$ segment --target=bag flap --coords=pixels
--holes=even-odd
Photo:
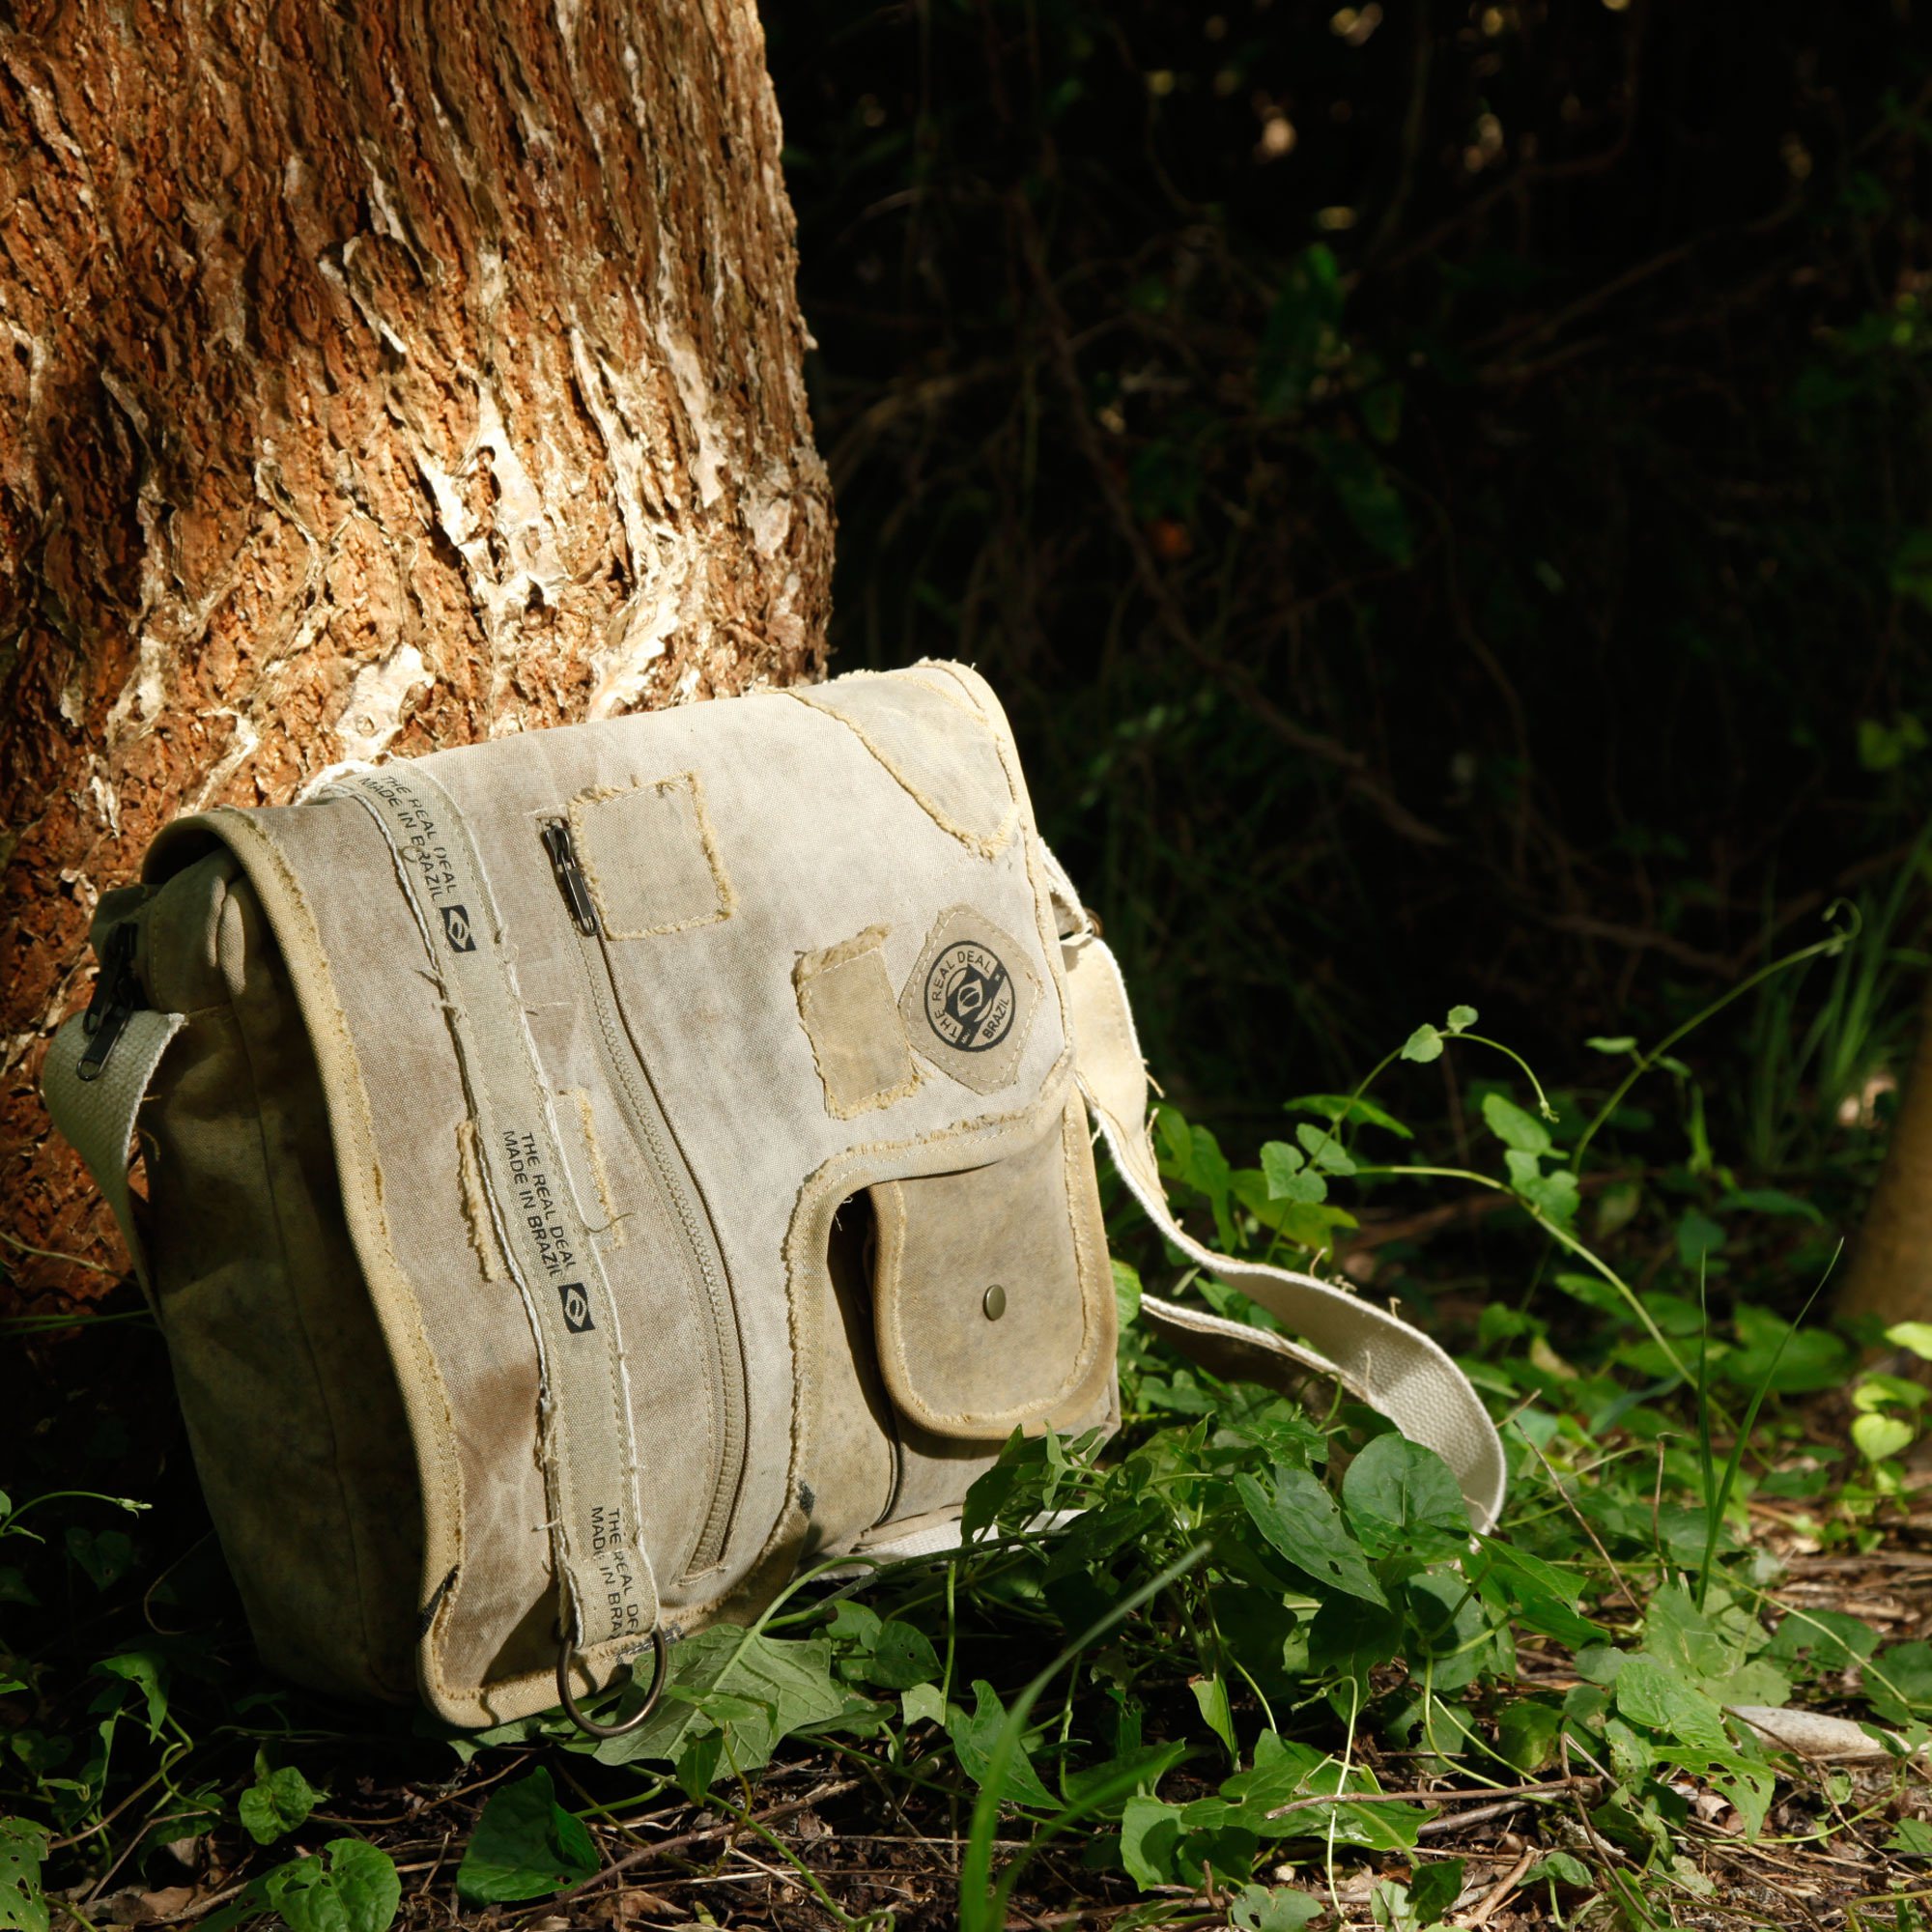
[[[895,1405],[918,1425],[942,1435],[1001,1440],[1016,1427],[1044,1423],[1090,1396],[1095,1370],[1111,1368],[1117,1315],[1084,1111],[1077,1098],[1031,1146],[999,1161],[971,1169],[882,1183],[869,1190],[877,1219],[875,1322],[881,1373]]]

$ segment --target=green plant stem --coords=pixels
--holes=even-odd
[[[1841,912],[1848,914],[1851,923],[1825,939],[1776,959],[1752,973],[1665,1036],[1656,1046],[1636,1058],[1627,1074],[1584,1127],[1571,1151],[1570,1165],[1573,1172],[1578,1171],[1583,1152],[1622,1101],[1633,1086],[1675,1045],[1741,996],[1784,970],[1818,956],[1835,956],[1856,938],[1863,918],[1850,901],[1836,900],[1821,915],[1829,921]]]
[[[1553,1240],[1597,1271],[1625,1300],[1650,1337],[1662,1350],[1681,1381],[1690,1381],[1690,1371],[1629,1284],[1589,1247],[1501,1180],[1471,1170],[1418,1165],[1358,1166],[1358,1176],[1454,1179],[1510,1196]]]

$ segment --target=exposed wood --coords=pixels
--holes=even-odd
[[[752,0],[682,0],[546,9],[510,0],[386,0],[344,10],[314,0],[195,0],[174,9],[76,0],[0,13],[0,852],[5,862],[0,1124],[12,1234],[35,1247],[112,1258],[111,1235],[70,1160],[48,1141],[35,1088],[46,1032],[86,992],[88,909],[172,814],[215,801],[282,802],[323,766],[809,676],[822,667],[832,534],[828,487],[810,434],[779,127]],[[14,1250],[16,1287],[77,1288],[99,1279]]]

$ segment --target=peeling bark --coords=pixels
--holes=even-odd
[[[830,572],[830,495],[810,433],[778,122],[753,1],[383,0],[342,9],[314,0],[57,1],[0,14],[0,857],[5,859],[0,1125],[14,1242],[113,1259],[112,1227],[45,1124],[35,1088],[47,1032],[87,992],[86,921],[99,891],[130,876],[145,843],[170,816],[215,802],[284,802],[322,767],[814,675],[822,667]],[[83,1276],[14,1251],[15,1291],[71,1290]]]

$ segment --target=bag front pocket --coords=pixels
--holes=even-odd
[[[895,1409],[917,1429],[955,1440],[999,1442],[1019,1426],[1067,1426],[1092,1401],[1095,1381],[1111,1372],[1117,1326],[1113,1290],[1083,1105],[1076,1095],[1033,1145],[998,1162],[964,1171],[878,1183],[869,1190],[877,1223],[873,1283],[875,1326],[881,1374]]]

